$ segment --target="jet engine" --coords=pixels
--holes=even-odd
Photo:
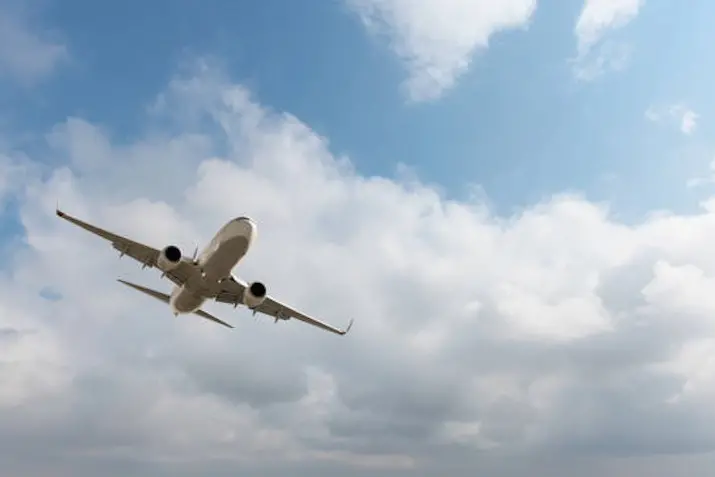
[[[267,290],[264,284],[260,282],[253,282],[244,290],[243,303],[249,308],[254,308],[260,305],[266,299]]]
[[[181,263],[182,253],[178,247],[173,245],[169,245],[162,250],[159,255],[157,262],[158,267],[163,271],[169,271],[174,269]]]

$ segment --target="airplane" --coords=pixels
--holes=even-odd
[[[143,268],[157,268],[175,285],[170,295],[119,279],[119,282],[168,304],[175,317],[181,314],[193,314],[233,329],[230,324],[202,310],[201,306],[208,300],[229,304],[235,308],[240,304],[252,310],[254,316],[258,313],[273,317],[275,323],[293,318],[338,335],[345,335],[350,331],[353,321],[344,329],[340,329],[309,316],[269,296],[265,285],[257,280],[249,284],[235,277],[232,271],[249,250],[257,235],[257,224],[249,217],[237,217],[226,223],[216,234],[199,255],[197,246],[191,258],[185,257],[176,245],[169,245],[159,250],[121,236],[87,223],[63,212],[57,207],[56,212],[57,216],[94,234],[109,241],[122,258],[125,254],[141,263]]]

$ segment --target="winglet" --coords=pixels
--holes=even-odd
[[[64,217],[65,213],[61,211],[59,207],[59,203],[57,200],[56,207],[56,215],[60,217]]]
[[[348,325],[342,334],[344,335],[348,333],[351,329],[353,325],[354,320],[352,319],[351,319]]]

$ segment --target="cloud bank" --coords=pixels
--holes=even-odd
[[[47,132],[46,149],[55,160],[51,165],[9,150],[2,157],[0,178],[11,170],[13,187],[2,186],[20,225],[16,239],[5,245],[0,285],[0,461],[8,472],[23,475],[193,475],[284,475],[290,473],[324,475],[444,475],[534,475],[631,475],[651,469],[654,476],[692,463],[691,475],[708,475],[702,455],[715,447],[712,400],[715,393],[714,276],[715,201],[706,201],[698,215],[659,213],[633,226],[617,222],[606,207],[572,195],[558,195],[507,217],[494,215],[484,204],[448,200],[421,182],[362,176],[345,157],[333,155],[327,141],[294,116],[265,108],[246,88],[204,63],[176,77],[151,107],[154,132],[129,143],[117,143],[102,126],[74,117]],[[210,304],[208,310],[238,326],[232,332],[189,315],[175,319],[161,304],[116,284],[115,275],[164,290],[169,286],[159,276],[115,255],[110,246],[54,217],[55,202],[79,217],[159,247],[174,242],[189,253],[195,243],[204,244],[228,218],[246,214],[259,224],[258,242],[238,272],[243,278],[264,280],[273,295],[338,325],[355,317],[352,333],[342,339],[296,322],[273,324],[242,311]]]

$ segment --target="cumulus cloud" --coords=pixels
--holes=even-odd
[[[403,86],[411,101],[427,101],[436,99],[455,84],[459,77],[467,71],[475,50],[487,47],[490,39],[497,32],[525,26],[536,8],[536,0],[427,0],[418,2],[407,0],[345,0],[350,8],[358,14],[369,31],[387,37],[394,51],[405,63],[409,76]]]
[[[27,475],[90,475],[99,471],[143,475],[276,475],[295,474],[387,475],[407,471],[422,475],[515,475],[603,475],[643,475],[644,468],[673,469],[714,448],[713,382],[715,257],[709,252],[715,229],[715,209],[709,201],[694,215],[659,214],[631,226],[612,219],[606,206],[571,195],[557,195],[509,217],[497,216],[484,204],[448,200],[420,182],[361,176],[346,158],[333,156],[326,141],[293,115],[267,110],[244,88],[210,67],[177,77],[152,107],[153,114],[179,119],[173,126],[127,143],[117,143],[103,126],[72,118],[48,132],[46,147],[63,160],[50,166],[22,156],[12,159],[28,173],[13,195],[25,242],[13,245],[0,275],[0,461],[8,472]],[[259,224],[259,241],[238,271],[244,279],[265,281],[271,294],[338,325],[355,317],[353,332],[341,338],[296,322],[274,324],[242,310],[209,303],[207,309],[238,326],[230,331],[192,316],[174,317],[159,303],[116,284],[115,275],[166,291],[168,283],[126,259],[119,261],[110,246],[53,216],[57,199],[65,209],[92,222],[159,247],[175,242],[188,252],[234,215],[251,215]],[[668,464],[661,454],[676,454],[678,465]]]
[[[603,40],[607,32],[623,27],[635,18],[645,3],[645,0],[585,0],[584,4],[575,26],[575,34],[577,38],[577,56],[574,62],[574,73],[579,79],[590,80],[600,76],[605,70],[612,69],[619,70],[625,66],[631,53],[630,48],[626,44]]]
[[[67,46],[51,33],[33,24],[25,6],[17,5],[8,1],[0,1],[0,77],[6,77],[23,84],[32,84],[53,72],[57,65],[68,58]]]
[[[683,134],[688,135],[692,134],[696,128],[699,116],[694,110],[682,103],[678,103],[663,107],[652,106],[647,109],[644,116],[650,121],[655,122],[667,121],[676,126]]]

